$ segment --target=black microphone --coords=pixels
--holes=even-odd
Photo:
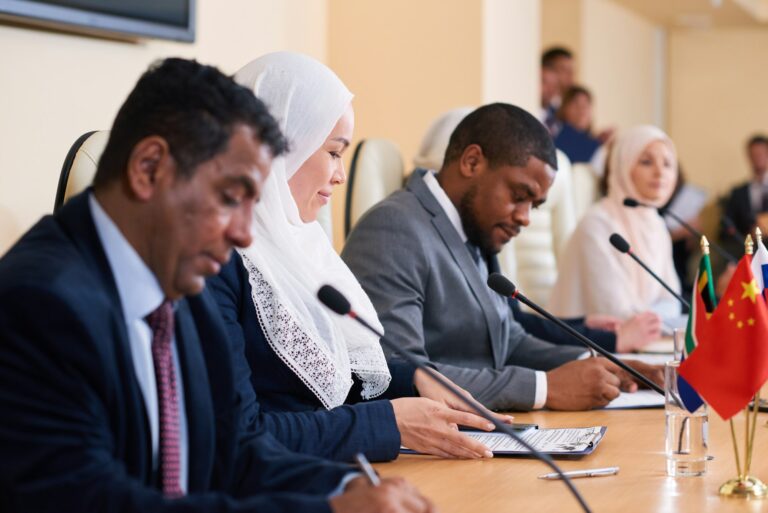
[[[623,202],[624,206],[632,208],[640,207],[656,209],[659,215],[663,216],[667,215],[672,218],[690,233],[699,239],[704,236],[703,233],[696,229],[672,211],[664,207],[657,208],[651,205],[640,202],[633,198],[625,198]],[[722,257],[730,262],[734,263],[738,260],[725,249],[715,242],[710,241],[710,245]]]
[[[544,317],[556,324],[558,327],[574,337],[588,348],[600,354],[633,376],[639,381],[660,394],[664,396],[664,390],[655,383],[605,349],[600,346],[529,299],[521,293],[512,282],[500,273],[491,273],[488,278],[487,285],[493,290],[502,296],[516,299],[523,303]]]
[[[614,232],[609,238],[611,245],[620,252],[628,254],[633,259],[655,279],[660,284],[682,304],[690,311],[691,307],[689,302],[676,292],[632,252],[629,243],[620,235]]]
[[[534,456],[550,467],[564,482],[585,512],[592,513],[586,502],[576,489],[571,481],[554,462],[550,457],[538,451],[518,435],[509,427],[487,413],[479,406],[465,396],[456,386],[449,382],[441,375],[395,344],[385,338],[383,333],[381,333],[353,311],[349,302],[343,294],[330,285],[324,285],[318,291],[317,295],[320,302],[339,315],[346,315],[354,319],[370,331],[379,337],[381,343],[415,367],[425,372],[453,395],[479,415],[493,424],[496,428],[514,439],[529,451]]]

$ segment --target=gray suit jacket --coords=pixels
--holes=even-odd
[[[507,319],[501,318],[492,295],[460,236],[423,180],[423,171],[413,173],[405,189],[396,192],[372,208],[361,218],[348,239],[342,256],[369,295],[385,328],[387,338],[432,364],[491,409],[531,409],[535,396],[535,370],[548,370],[579,357],[584,349],[554,345],[527,334],[514,319],[511,309],[507,309]]]

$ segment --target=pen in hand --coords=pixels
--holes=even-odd
[[[355,458],[361,470],[364,474],[369,482],[370,486],[379,486],[381,483],[380,479],[363,453],[357,453]]]
[[[607,468],[602,468],[579,470],[563,472],[564,475],[570,478],[593,477],[616,475],[619,471],[619,467],[605,467]],[[541,479],[553,480],[560,479],[559,475],[555,473],[551,473],[538,476]]]

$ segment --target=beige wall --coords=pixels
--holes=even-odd
[[[539,107],[539,95],[540,83],[538,71],[540,65],[539,52],[541,37],[541,8],[539,0],[517,0],[513,2],[506,0],[485,0],[483,8],[483,49],[482,104],[499,101],[511,103],[537,114]]]
[[[582,0],[541,0],[541,48],[545,49],[554,46],[564,46],[570,49],[577,55],[581,55],[582,13]],[[578,76],[578,61],[577,63],[577,78]]]
[[[630,11],[607,0],[584,0],[583,23],[582,28],[581,79],[593,91],[595,98],[595,119],[598,126],[613,125],[624,127],[642,123],[652,123],[663,124],[663,120],[654,119],[656,111],[659,92],[656,88],[658,69],[656,60],[659,55],[657,50],[659,27]]]
[[[329,4],[328,45],[329,64],[356,95],[353,103],[356,114],[355,140],[352,147],[361,139],[379,137],[390,139],[398,145],[404,158],[406,170],[410,170],[419,141],[431,121],[441,113],[456,106],[480,104],[482,97],[482,84],[479,78],[482,72],[481,49],[482,12],[478,3],[461,0],[391,0],[385,3],[355,0],[331,0]],[[336,248],[343,244],[343,212],[346,189],[343,185],[334,192],[333,202]]]
[[[537,58],[540,35],[540,0],[486,0],[482,1],[450,0],[392,0],[385,3],[355,0],[331,0],[329,4],[328,47],[329,63],[356,95],[354,102],[356,113],[355,143],[364,138],[381,137],[393,140],[399,147],[404,158],[406,170],[410,170],[420,140],[432,121],[443,112],[456,107],[478,105],[488,101],[510,101],[530,109],[536,108],[538,93],[538,69]],[[342,186],[334,194],[335,243],[339,248],[342,243],[341,223],[345,190]]]
[[[199,0],[197,43],[191,45],[171,42],[147,41],[135,44],[0,25],[0,111],[0,247],[0,255],[25,230],[42,215],[51,211],[61,164],[71,143],[87,130],[108,128],[119,106],[143,70],[156,58],[175,55],[191,57],[217,65],[227,72],[233,72],[251,59],[267,51],[286,49],[301,51],[325,60],[327,0],[226,0]]]
[[[577,80],[593,92],[595,104],[595,124],[598,129],[609,126],[623,127],[641,123],[655,123],[663,126],[665,122],[664,104],[665,98],[664,90],[665,56],[663,31],[660,27],[640,16],[608,0],[542,0],[542,49],[559,43],[575,51],[577,67]]]
[[[768,32],[757,29],[721,29],[708,31],[672,31],[669,41],[669,130],[678,147],[679,154],[689,180],[704,187],[712,194],[726,194],[731,186],[749,177],[749,168],[745,156],[744,143],[753,132],[768,132],[768,103],[765,99],[768,80]]]

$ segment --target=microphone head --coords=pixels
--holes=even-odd
[[[636,199],[627,197],[623,201],[623,206],[633,208],[641,206],[641,205]]]
[[[351,309],[351,305],[344,295],[336,289],[330,285],[324,285],[318,290],[317,294],[319,301],[336,313],[342,315],[346,315],[350,313]]]
[[[490,274],[487,280],[487,285],[493,290],[503,296],[509,297],[515,294],[516,288],[514,284],[507,278],[501,274],[495,272]]]
[[[616,233],[614,233],[610,236],[609,240],[613,247],[622,253],[628,253],[630,249],[629,243],[620,235]]]

